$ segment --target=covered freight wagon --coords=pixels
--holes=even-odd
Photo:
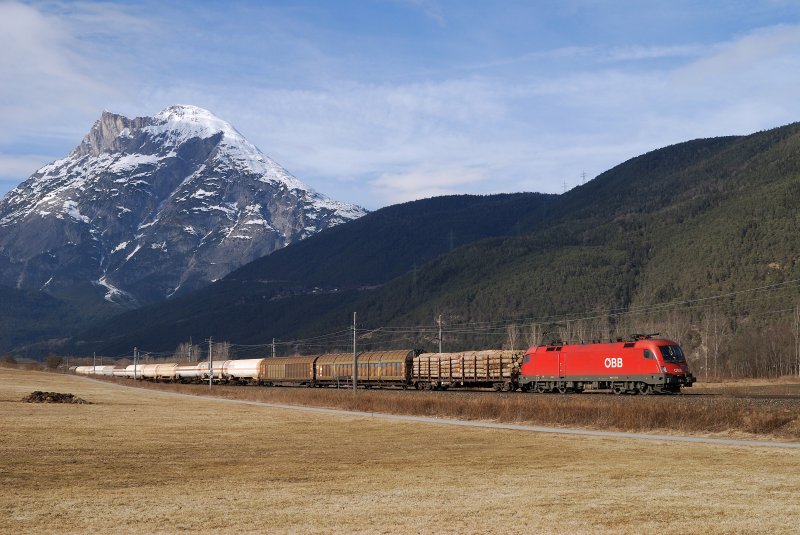
[[[340,353],[338,354],[329,354],[316,357],[315,366],[315,384],[319,386],[332,386],[343,387],[348,385],[352,385],[353,375],[353,353]]]
[[[358,355],[358,368],[357,385],[367,387],[408,386],[410,382],[413,357],[419,353],[411,349],[410,350],[363,352]]]
[[[277,358],[271,358],[263,359],[259,376],[259,380],[262,384],[269,385],[312,385],[314,382],[314,362],[317,356],[297,356],[299,357]]]
[[[392,351],[384,351],[362,352],[357,355],[358,369],[356,380],[357,385],[365,388],[397,386],[405,387],[410,384],[413,359],[419,352],[414,350],[396,350]],[[342,353],[316,356],[314,384],[318,386],[335,386],[339,387],[352,386],[353,382],[353,353]]]

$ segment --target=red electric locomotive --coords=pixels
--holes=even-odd
[[[519,374],[519,385],[524,391],[545,392],[581,392],[586,389],[610,390],[617,394],[679,393],[682,386],[689,387],[696,381],[689,371],[682,349],[676,342],[666,339],[651,338],[647,335],[635,335],[631,341],[624,342],[537,346],[530,348],[524,355]]]

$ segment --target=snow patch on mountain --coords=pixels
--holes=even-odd
[[[74,220],[79,221],[86,223],[89,223],[89,218],[81,214],[75,201],[70,200],[64,201],[62,207],[65,214],[73,218]]]
[[[107,172],[118,173],[125,171],[129,171],[143,165],[153,165],[158,163],[162,158],[170,156],[159,157],[154,155],[132,154],[130,155],[124,155],[113,160],[106,168]]]
[[[135,298],[128,293],[114,286],[107,281],[105,276],[94,282],[107,290],[104,296],[104,299],[109,302],[116,303],[123,301],[134,303],[136,302]]]

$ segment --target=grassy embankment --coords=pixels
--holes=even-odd
[[[763,400],[734,398],[724,394],[745,391],[751,387],[722,385],[698,390],[715,395],[701,396],[616,396],[600,393],[562,396],[554,394],[441,393],[390,390],[353,392],[347,389],[269,388],[215,385],[209,390],[208,385],[183,385],[136,382],[137,386],[186,394],[209,395],[231,399],[316,406],[360,411],[466,419],[631,432],[650,432],[761,439],[800,440],[800,399]],[[800,383],[787,383],[783,387],[800,395]],[[106,379],[126,386],[134,384],[130,379]]]
[[[0,369],[0,404],[2,408],[0,452],[0,533],[260,532],[503,533],[633,533],[673,531],[684,533],[793,533],[800,513],[799,450],[547,435],[508,431],[460,428],[304,413],[185,397],[173,397],[146,390],[125,389],[72,376]],[[92,405],[32,405],[18,401],[33,390],[69,392],[90,401]]]

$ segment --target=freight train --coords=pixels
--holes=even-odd
[[[383,388],[392,387],[434,390],[463,387],[490,388],[500,391],[579,393],[585,390],[604,390],[619,394],[679,393],[682,387],[690,387],[696,381],[690,372],[680,345],[670,340],[636,336],[630,340],[613,343],[563,344],[554,343],[530,348],[524,352],[497,350],[471,351],[452,353],[427,353],[417,350],[403,350],[363,352],[357,355],[356,385],[365,388]],[[124,367],[102,366],[80,366],[75,369],[76,374],[122,377],[154,381],[177,382],[209,382],[271,386],[353,387],[353,353],[341,353],[280,358],[245,359],[192,363],[141,364]]]

